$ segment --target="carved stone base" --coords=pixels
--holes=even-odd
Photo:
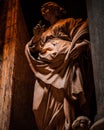
[[[90,121],[88,117],[84,116],[79,116],[79,118],[78,116],[74,122],[73,122],[72,126],[72,130],[89,130],[90,128],[91,121]]]

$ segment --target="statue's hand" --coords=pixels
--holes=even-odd
[[[45,30],[45,25],[41,25],[41,21],[33,28],[34,40],[37,41],[39,40],[42,34]]]

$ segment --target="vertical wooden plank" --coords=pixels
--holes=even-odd
[[[12,92],[13,82],[13,78],[14,62],[15,52],[16,36],[16,30],[17,14],[18,4],[18,0],[9,0],[8,3],[8,7],[6,23],[5,39],[4,42],[3,56],[2,71],[1,80],[0,97],[0,129],[3,130],[8,130],[9,128],[10,117],[11,103]]]
[[[31,129],[32,130],[36,129],[36,126],[35,121],[33,116],[32,107],[33,94],[34,86],[34,77],[32,71],[31,71],[28,63],[24,53],[25,45],[29,40],[29,37],[27,29],[23,15],[19,4],[19,0],[8,0],[8,9],[7,14],[5,36],[3,54],[2,73],[1,78],[0,97],[0,130],[16,130],[23,129],[27,130]]]
[[[35,120],[32,109],[32,105],[34,88],[34,81],[35,81],[33,73],[30,68],[27,60],[25,54],[25,47],[26,43],[30,40],[27,28],[25,21],[24,16],[22,12],[21,5],[19,5],[17,13],[17,30],[15,50],[14,68],[14,77],[13,75],[14,81],[14,85],[12,91],[12,98],[11,113],[10,126],[10,130],[36,130],[36,125]]]

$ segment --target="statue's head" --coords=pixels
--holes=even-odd
[[[44,14],[49,12],[53,15],[55,15],[55,17],[59,18],[64,14],[67,12],[64,10],[65,9],[61,7],[61,6],[54,2],[48,2],[44,4],[41,6],[41,12],[43,16]]]

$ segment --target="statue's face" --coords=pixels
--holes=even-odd
[[[52,21],[56,21],[56,17],[54,12],[56,11],[54,11],[49,8],[44,8],[41,10],[42,16],[43,16],[45,20],[49,21],[51,24]]]
[[[43,16],[48,13],[49,13],[49,8],[43,8],[42,7],[41,12]]]
[[[49,9],[48,8],[42,11],[42,16],[43,16],[45,20],[49,21],[49,20],[52,15]]]

